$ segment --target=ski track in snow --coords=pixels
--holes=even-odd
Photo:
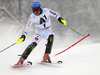
[[[30,67],[21,68],[15,69],[11,68],[11,64],[12,65],[16,64],[19,59],[18,54],[21,54],[24,50],[29,44],[30,42],[31,44],[31,39],[30,41],[26,40],[24,43],[18,44],[12,47],[1,53],[0,54],[0,75],[100,75],[100,43],[94,44],[77,45],[65,52],[57,56],[53,57],[53,55],[67,48],[56,48],[52,50],[51,59],[52,61],[57,62],[58,60],[62,60],[63,62],[63,64],[52,66],[48,66],[37,64],[40,62],[41,62],[45,49],[45,45],[44,47],[45,42],[46,41],[42,40],[39,45],[35,48],[29,56],[27,60],[24,62],[31,61],[33,62],[33,65]],[[13,33],[11,36],[7,36],[11,34],[2,34],[2,36],[0,38],[0,50],[1,50],[10,45],[14,42],[16,42],[15,40],[19,38],[20,34],[18,35],[13,36],[14,35]],[[11,32],[10,30],[9,32]],[[16,32],[12,32],[14,33]]]

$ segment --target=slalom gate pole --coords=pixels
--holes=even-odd
[[[71,46],[64,50],[54,55],[55,56],[56,56],[68,50],[80,42],[89,36],[89,34],[85,36],[81,39],[75,43],[71,45]]]
[[[15,45],[17,43],[13,43],[13,44],[0,51],[0,54],[2,52]]]

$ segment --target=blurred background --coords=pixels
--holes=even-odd
[[[81,33],[85,35],[90,34],[90,38],[89,36],[82,44],[91,43],[100,43],[100,10],[100,0],[38,0],[42,5],[43,8],[49,8],[59,13],[63,18],[67,20],[67,24],[72,28]],[[0,39],[5,37],[6,37],[6,40],[8,36],[9,37],[14,38],[16,36],[16,37],[16,38],[20,37],[22,30],[26,23],[28,18],[32,12],[31,7],[31,3],[36,0],[0,0]],[[83,37],[84,36],[79,35],[71,30],[66,26],[65,26],[58,22],[55,18],[51,18],[52,24],[52,29],[55,34],[55,44],[53,45],[60,46],[63,44],[63,46],[70,45],[74,43]],[[35,29],[34,25],[33,25],[30,30],[29,34],[27,35],[32,38],[32,37],[34,33],[34,29]],[[19,35],[17,36],[16,35]]]

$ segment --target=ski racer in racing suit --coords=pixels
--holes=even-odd
[[[28,19],[28,20],[21,36],[18,40],[17,43],[20,43],[24,41],[30,28],[34,23],[35,27],[35,33],[32,39],[32,43],[28,46],[22,54],[19,60],[16,65],[18,65],[23,64],[23,63],[28,56],[35,47],[37,46],[41,39],[46,39],[47,41],[47,43],[45,51],[43,58],[43,60],[41,61],[46,62],[52,63],[49,55],[51,52],[52,47],[54,38],[54,34],[51,29],[51,21],[50,16],[54,17],[55,18],[60,22],[65,25],[68,25],[66,24],[66,20],[64,20],[57,12],[50,10],[52,9],[45,8],[41,8],[41,6],[40,2],[36,1],[34,1],[31,6],[33,12]]]

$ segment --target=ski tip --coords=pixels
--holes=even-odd
[[[60,60],[56,62],[59,64],[61,64],[64,63]]]
[[[32,62],[30,61],[26,62],[29,63],[31,66],[32,64]]]
[[[87,35],[90,36],[90,34]]]

